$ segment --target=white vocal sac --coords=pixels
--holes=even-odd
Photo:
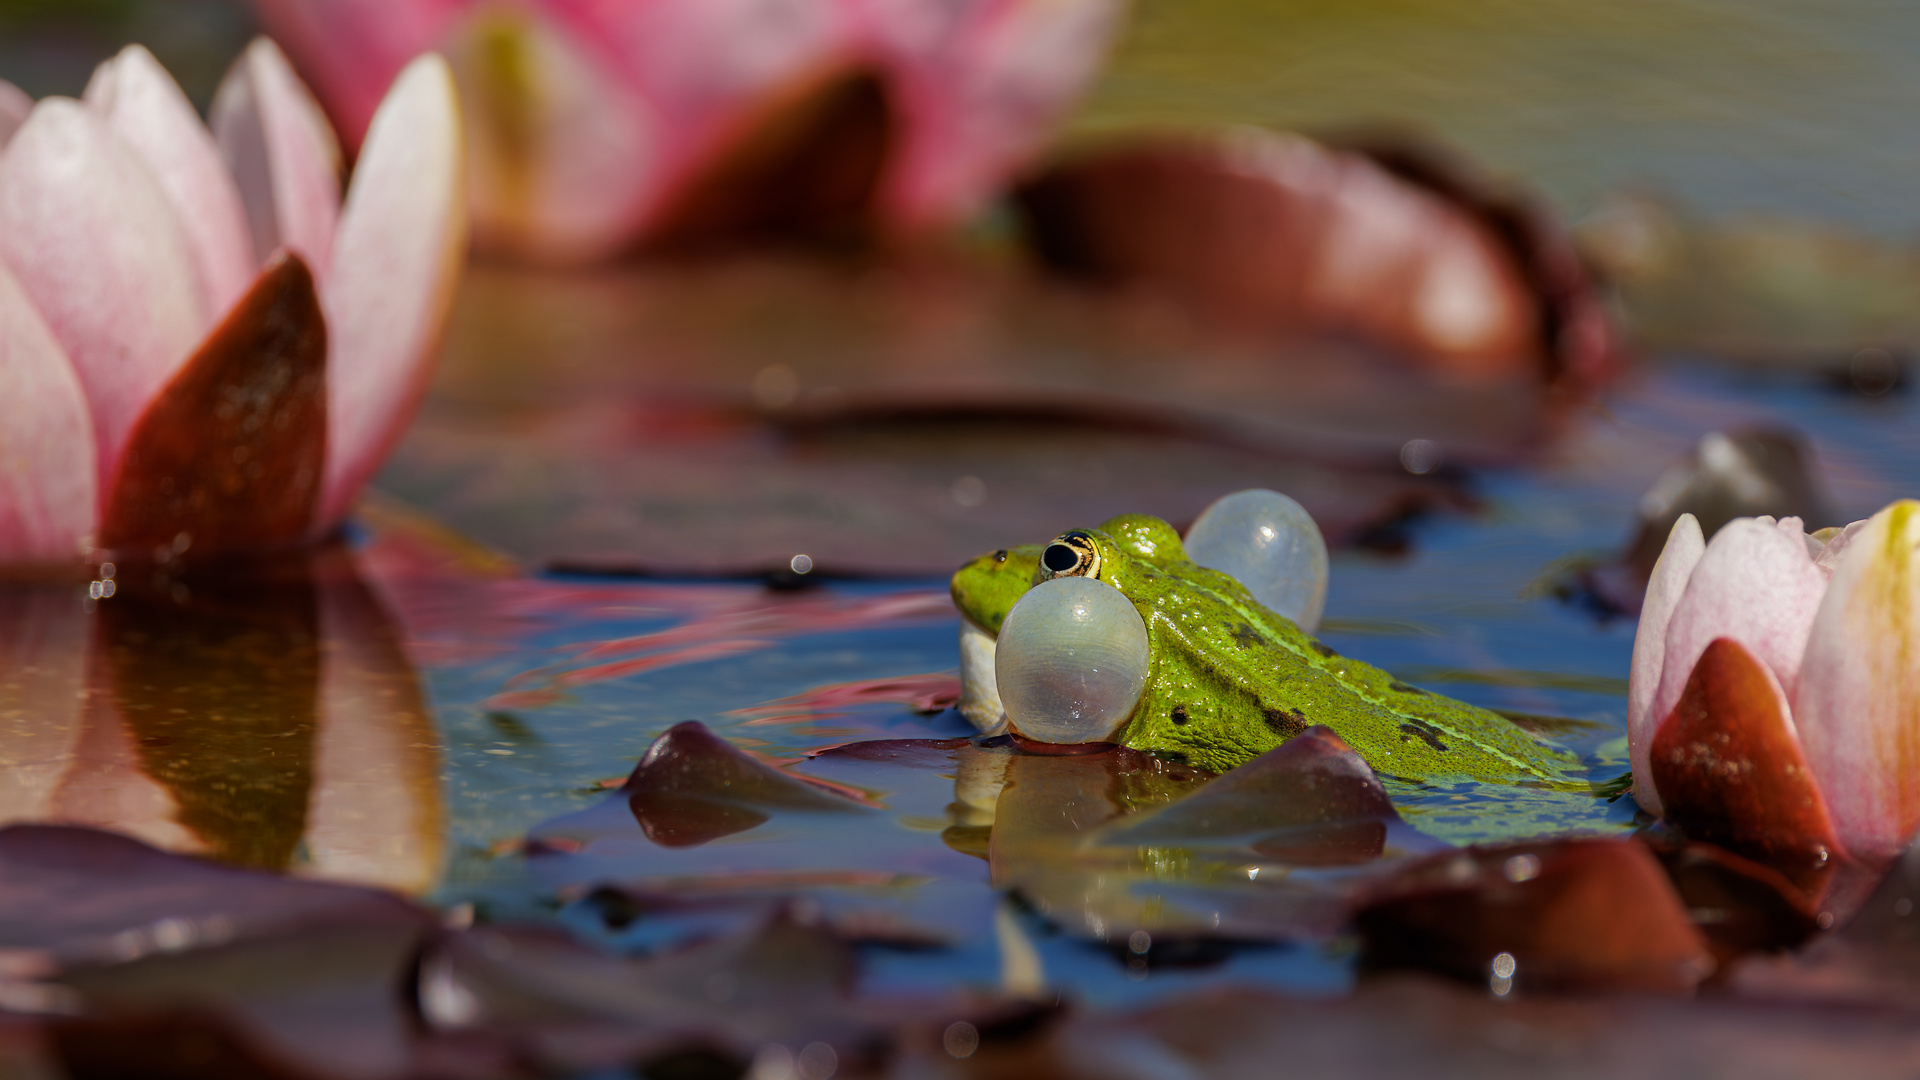
[[[1319,527],[1299,503],[1282,494],[1264,489],[1250,489],[1222,497],[1201,513],[1184,540],[1188,557],[1198,565],[1227,573],[1243,584],[1260,604],[1288,618],[1309,634],[1316,632],[1324,609],[1329,572],[1328,551]]]
[[[1090,577],[1059,577],[1036,585],[1016,603],[1004,620],[997,644],[994,667],[1000,698],[1011,726],[1024,737],[1051,743],[1077,743],[1110,739],[1133,710],[1143,691],[1150,661],[1146,627],[1131,601],[1111,586]]]

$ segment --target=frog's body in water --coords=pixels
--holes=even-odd
[[[1114,587],[1134,604],[1148,630],[1149,667],[1141,699],[1113,738],[1130,747],[1217,771],[1233,768],[1317,723],[1330,727],[1383,775],[1421,784],[1485,781],[1587,786],[1569,774],[1578,766],[1573,756],[1543,744],[1499,714],[1404,684],[1376,667],[1342,656],[1257,602],[1236,579],[1189,561],[1177,533],[1164,520],[1126,514],[1091,530],[1071,530],[1048,545],[1030,545],[983,555],[960,569],[952,579],[952,594],[963,616],[989,634],[997,634],[1008,611],[1031,586],[1056,576],[1089,576]]]

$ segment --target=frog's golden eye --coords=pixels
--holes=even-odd
[[[1097,577],[1101,560],[1090,536],[1074,530],[1057,537],[1042,553],[1041,563],[1046,579],[1065,576]]]

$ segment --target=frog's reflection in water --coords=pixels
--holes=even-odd
[[[60,821],[115,829],[164,847],[242,864],[423,891],[437,879],[445,846],[437,738],[395,627],[342,549],[205,567],[122,568],[108,595],[88,603],[86,589],[68,584],[0,584],[0,770],[0,821]]]

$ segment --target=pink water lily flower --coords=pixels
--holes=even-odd
[[[1920,826],[1920,502],[1900,500],[1864,521],[1806,536],[1799,519],[1741,518],[1726,525],[1706,544],[1692,514],[1679,519],[1651,576],[1633,652],[1628,712],[1635,795],[1642,807],[1677,824],[1687,833],[1771,862],[1793,875],[1815,871],[1835,855],[1848,854],[1871,864],[1896,855]]]
[[[269,25],[310,75],[350,141],[357,140],[372,113],[376,93],[413,54],[437,48],[451,59],[468,111],[476,231],[483,244],[548,261],[581,261],[678,232],[767,224],[765,215],[826,216],[856,208],[894,231],[915,232],[949,225],[974,213],[1034,151],[1097,69],[1119,19],[1119,0],[256,0]]]
[[[373,116],[343,204],[337,143],[321,113],[276,46],[260,39],[236,62],[214,101],[210,131],[149,52],[133,46],[98,68],[81,101],[53,97],[32,105],[13,87],[0,82],[0,563],[62,562],[94,549],[141,552],[281,546],[318,535],[337,523],[402,431],[422,395],[466,247],[463,154],[456,92],[445,62],[426,56],[402,69]]]

